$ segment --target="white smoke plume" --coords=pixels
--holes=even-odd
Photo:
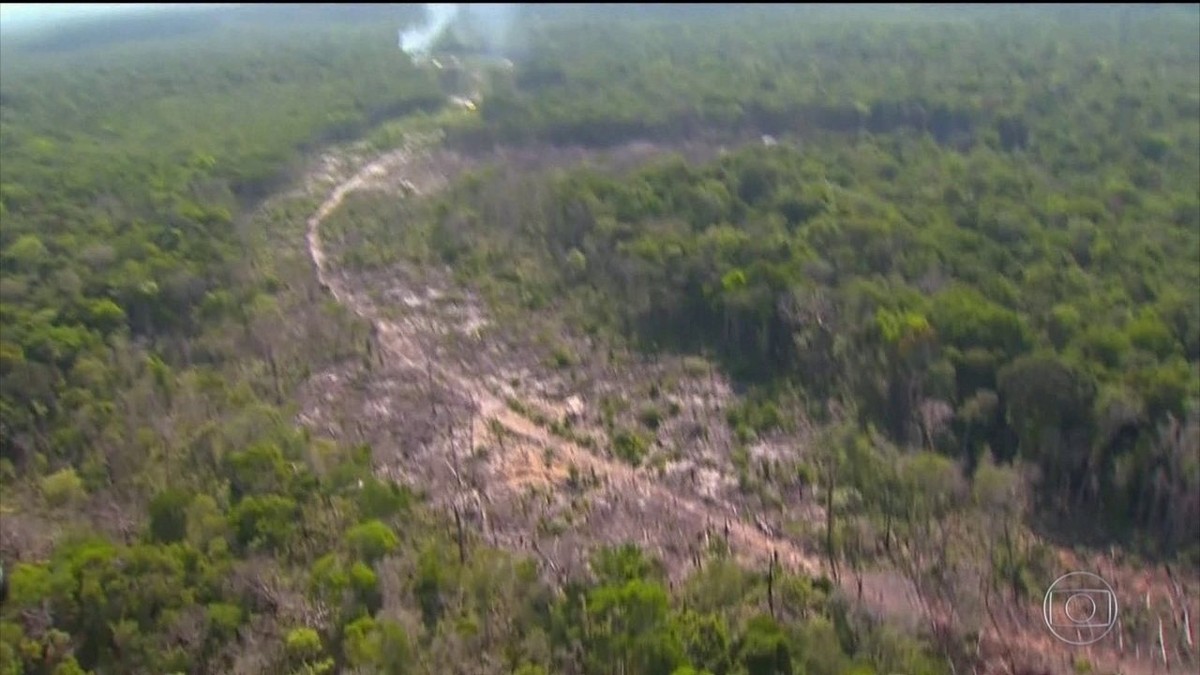
[[[432,3],[425,5],[427,18],[424,24],[401,32],[400,37],[400,48],[411,56],[426,55],[435,41],[457,16],[459,9],[458,4],[448,4]]]
[[[446,30],[453,29],[457,37],[494,56],[499,56],[508,52],[517,13],[517,4],[425,4],[427,20],[419,26],[402,31],[400,35],[400,48],[413,57],[427,55],[434,44]]]

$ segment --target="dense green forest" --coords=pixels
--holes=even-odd
[[[1106,513],[1099,537],[1189,565],[1200,564],[1200,460],[1197,456],[1200,338],[1200,15],[1194,8],[1083,10],[747,8],[520,8],[506,47],[517,68],[493,79],[478,116],[449,130],[456,147],[529,142],[611,145],[630,139],[774,133],[780,145],[739,149],[701,167],[673,158],[624,176],[586,169],[520,178],[532,188],[496,194],[484,172],[431,202],[418,220],[389,201],[375,204],[373,256],[449,263],[500,307],[551,313],[573,329],[643,348],[713,354],[751,393],[728,417],[744,442],[789,423],[791,404],[822,422],[830,399],[858,412],[841,447],[843,478],[869,498],[861,507],[912,519],[948,515],[958,501],[890,503],[892,484],[963,470],[980,493],[998,465],[1037,466],[1038,521],[1082,513]],[[0,674],[436,672],[485,673],[944,673],[971,656],[861,614],[828,579],[740,568],[721,550],[686,584],[670,584],[658,563],[631,545],[596,552],[591,578],[555,588],[530,560],[474,541],[460,549],[451,525],[414,491],[375,478],[370,450],[316,439],[295,424],[295,389],[324,366],[359,358],[368,330],[322,293],[301,240],[319,197],[293,190],[315,150],[360,137],[390,119],[443,106],[438,80],[396,50],[396,29],[420,18],[418,6],[282,7],[189,10],[180,14],[76,24],[0,45],[0,561],[10,595],[0,608]],[[866,446],[872,426],[898,451],[933,449],[945,463],[908,464]],[[412,222],[401,237],[385,229],[401,217]]]
[[[488,125],[474,140],[542,139],[607,144],[641,135],[678,137],[716,128],[752,128],[768,134],[808,128],[879,133],[911,128],[953,145],[991,136],[1003,149],[1047,148],[1043,141],[1057,136],[1058,161],[1109,162],[1115,157],[1089,157],[1092,135],[1144,116],[1149,129],[1129,130],[1135,141],[1154,144],[1150,135],[1193,123],[1196,103],[1191,97],[1196,55],[1194,8],[1147,9],[1127,6],[1102,11],[1082,6],[1051,8],[976,7],[925,9],[900,6],[872,7],[870,22],[855,8],[801,6],[734,9],[717,6],[679,9],[688,19],[681,24],[675,12],[647,6],[635,26],[598,7],[571,21],[538,20],[537,10],[524,34],[526,49],[516,51],[521,70],[482,106]],[[1061,125],[1062,106],[1092,113]],[[1176,147],[1182,156],[1194,148]],[[573,11],[546,9],[552,15]]]

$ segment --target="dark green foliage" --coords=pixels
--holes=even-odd
[[[359,509],[364,516],[372,518],[389,519],[405,514],[410,508],[413,498],[407,489],[398,485],[381,481],[374,477],[364,479],[360,493],[357,498]]]
[[[263,550],[270,551],[279,551],[293,535],[296,526],[297,504],[291,499],[278,495],[247,497],[231,510],[229,518],[236,542],[246,550],[253,551]]]
[[[770,616],[759,616],[750,620],[738,650],[740,660],[748,675],[790,675],[794,672],[792,655],[788,639],[776,622]]]
[[[643,579],[661,579],[662,571],[655,560],[647,558],[643,551],[631,544],[626,544],[618,547],[601,549],[594,557],[592,568],[598,580],[603,583],[620,584]]]
[[[168,489],[154,497],[149,504],[150,516],[150,535],[153,540],[167,544],[178,542],[184,539],[187,533],[187,508],[191,502],[191,494],[181,490]]]

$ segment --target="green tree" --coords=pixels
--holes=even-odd
[[[391,529],[380,520],[371,520],[355,526],[346,533],[346,540],[351,549],[365,560],[373,563],[397,548],[399,540]]]
[[[757,616],[750,620],[740,641],[738,649],[739,661],[745,669],[748,675],[790,675],[794,673],[793,658],[788,638],[775,620],[767,616]]]
[[[48,504],[57,507],[63,507],[75,504],[86,498],[87,494],[82,481],[73,468],[64,468],[42,479],[40,486],[42,494]]]
[[[150,534],[154,540],[163,543],[172,543],[180,541],[186,538],[188,525],[188,509],[192,500],[190,494],[182,490],[168,489],[155,496],[149,505],[150,515]]]
[[[1066,495],[1069,500],[1080,487],[1089,454],[1093,431],[1093,405],[1097,391],[1095,380],[1089,374],[1053,355],[1041,354],[1021,357],[999,372],[999,391],[1004,398],[1008,422],[1018,434],[1021,454],[1041,467],[1043,474],[1043,495]]]
[[[615,663],[627,673],[647,673],[670,672],[683,663],[682,645],[670,616],[666,591],[658,584],[649,581],[633,580],[625,583],[597,587],[587,595],[588,622],[592,626],[591,637],[587,644],[591,669],[597,671],[610,669]]]

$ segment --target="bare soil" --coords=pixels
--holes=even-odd
[[[396,299],[409,310],[397,316],[380,308],[367,291],[342,271],[332,269],[320,233],[320,223],[355,190],[380,189],[429,194],[468,164],[453,153],[407,147],[379,158],[336,187],[308,223],[308,245],[320,279],[336,299],[373,324],[380,352],[372,367],[319,375],[304,408],[304,422],[333,430],[350,418],[364,440],[374,441],[383,473],[426,489],[434,500],[468,515],[495,543],[525,545],[540,552],[551,570],[573,571],[583,564],[583,554],[596,544],[638,541],[661,555],[673,574],[682,574],[713,537],[728,534],[731,551],[744,562],[764,566],[775,553],[786,568],[816,574],[820,568],[812,554],[750,519],[720,493],[731,491],[717,472],[696,464],[697,453],[682,453],[693,458],[661,468],[635,468],[594,449],[607,447],[590,399],[607,390],[620,394],[621,381],[603,383],[594,377],[569,383],[544,372],[537,362],[501,344],[484,344],[480,333],[487,320],[478,300],[430,274],[423,279],[393,276],[382,297]],[[682,418],[709,423],[728,393],[728,383],[713,378],[680,383],[673,399]],[[538,160],[535,153],[501,151],[495,159],[527,165]],[[551,433],[546,422],[565,420],[575,412],[571,432]],[[643,143],[614,153],[622,157],[651,155]],[[580,161],[582,150],[564,149],[550,160]],[[593,439],[591,450],[569,436]]]

